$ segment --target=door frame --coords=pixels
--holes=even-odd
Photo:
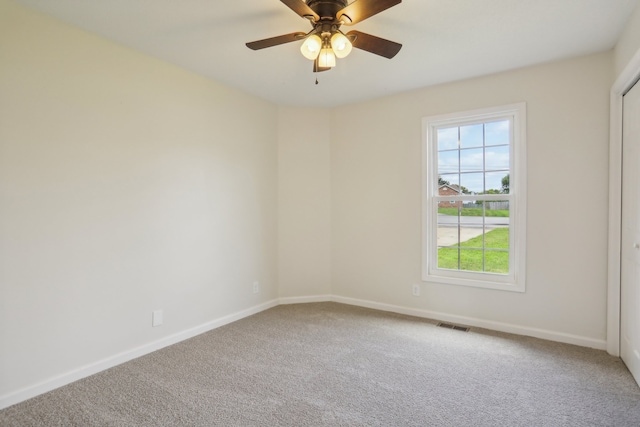
[[[623,97],[625,93],[633,87],[640,78],[640,51],[639,49],[617,78],[611,90],[610,97],[610,139],[609,162],[609,227],[608,250],[608,278],[607,301],[607,353],[616,356],[620,356],[621,288],[621,239],[622,191]]]

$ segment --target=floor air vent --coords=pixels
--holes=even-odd
[[[456,330],[466,332],[468,332],[470,328],[446,323],[441,322],[436,325],[439,327]]]

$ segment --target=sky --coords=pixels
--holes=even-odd
[[[490,189],[500,190],[502,186],[502,178],[509,174],[510,158],[510,152],[509,141],[511,132],[509,119],[493,122],[451,127],[442,127],[437,130],[438,175],[443,179],[451,183],[460,185],[475,193],[482,193]]]

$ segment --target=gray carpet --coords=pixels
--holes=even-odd
[[[432,321],[333,303],[280,306],[156,352],[0,411],[0,426],[430,426],[640,426],[640,390],[620,360],[601,351],[476,329],[466,332],[440,328]]]

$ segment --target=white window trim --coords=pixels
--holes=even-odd
[[[527,211],[526,182],[526,105],[525,102],[503,106],[423,118],[423,156],[422,177],[423,181],[422,204],[422,279],[426,282],[468,286],[491,289],[519,292],[525,292],[526,272],[526,215]],[[510,202],[510,273],[506,275],[488,273],[464,272],[433,268],[437,255],[432,248],[437,248],[437,211],[433,206],[438,200],[438,195],[433,193],[437,185],[433,185],[433,180],[437,180],[437,145],[433,143],[436,129],[449,125],[456,126],[493,120],[510,117],[513,124],[513,136],[510,159],[510,190],[508,198]],[[483,197],[505,200],[505,195],[486,196]],[[461,199],[475,200],[478,196],[460,196]]]

